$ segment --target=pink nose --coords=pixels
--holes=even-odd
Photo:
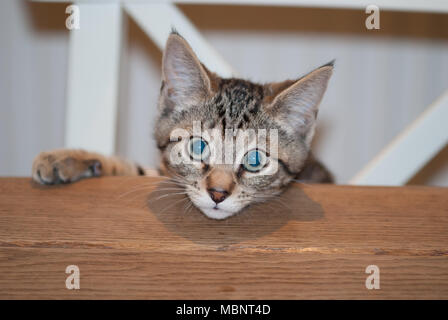
[[[229,196],[229,192],[225,190],[221,189],[209,188],[211,189],[207,189],[208,192],[212,200],[217,204],[223,201]]]

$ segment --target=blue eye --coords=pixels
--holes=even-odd
[[[246,154],[243,161],[243,167],[248,171],[252,172],[256,172],[262,169],[266,163],[266,155],[263,151],[259,150],[252,150],[247,153]]]
[[[199,161],[207,159],[209,155],[209,148],[207,142],[201,138],[194,137],[190,139],[189,146],[189,151],[190,155],[194,160],[198,160]]]
[[[206,146],[206,143],[202,140],[196,139],[198,140],[193,141],[192,146],[192,152],[197,155],[201,155]]]

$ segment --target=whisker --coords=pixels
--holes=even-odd
[[[130,180],[136,178],[136,176],[120,176],[121,180],[120,182],[117,186],[121,187],[122,185],[126,183]],[[158,176],[153,178],[159,178],[163,179],[161,181],[168,179],[167,177],[163,176]],[[146,176],[142,178],[144,179],[142,180],[148,180],[150,179],[145,179],[145,177],[147,178],[151,176]],[[149,181],[141,181],[144,183],[148,183]],[[152,182],[161,182],[159,181],[150,181]]]
[[[118,196],[118,199],[120,199],[123,197],[124,197],[129,194],[140,191],[147,190],[154,185],[157,184],[169,182],[174,183],[171,181],[162,181],[160,182],[153,182],[140,184],[123,193]],[[173,183],[176,184],[171,187],[175,188],[177,184],[178,188],[179,186],[179,189],[184,188],[184,185],[182,184]],[[155,189],[154,191],[158,190],[162,190],[160,189]],[[169,186],[168,184],[167,187]]]
[[[171,193],[165,194],[154,199],[150,199],[148,200],[155,201],[171,196],[178,195],[183,195],[188,193],[186,192],[180,192],[178,193]]]
[[[188,211],[191,207],[193,204],[190,200],[184,207],[184,214],[188,213]]]
[[[261,195],[263,196],[257,195],[253,195],[253,198],[257,200],[258,203],[266,204],[268,203],[272,203],[281,205],[286,209],[290,210],[291,212],[291,208],[285,204],[284,203],[281,198],[281,194],[277,194],[279,195],[271,195],[267,196]]]
[[[138,192],[146,191],[148,192],[152,190],[151,194],[157,192],[176,191],[180,191],[184,192],[186,190],[183,188],[170,188],[158,189],[154,190],[150,187],[143,187],[136,190],[135,190],[128,192],[120,197],[121,198],[127,195],[128,194],[130,194]],[[126,200],[131,201],[141,195],[139,194],[136,195]]]
[[[190,204],[187,210],[186,214],[189,214],[193,209],[195,207],[192,201],[190,201]]]
[[[137,198],[144,195],[144,194],[140,193],[138,193],[136,192],[141,192],[145,191],[145,194],[147,194],[149,193],[150,195],[150,190],[152,189],[140,189],[142,190],[137,190],[133,193],[136,193],[136,194],[125,199],[126,201],[131,202],[135,200]]]
[[[178,187],[180,188],[166,188],[156,189],[152,192],[156,192],[171,191],[185,191],[185,188]]]
[[[188,200],[190,199],[187,197],[185,197],[181,199],[177,201],[176,201],[171,205],[167,207],[159,213],[161,214],[167,210],[173,207],[177,204],[183,201]]]
[[[140,185],[154,186],[152,185],[167,185],[171,184],[176,185],[185,185],[182,183],[169,180],[165,180],[163,181],[156,181],[148,182]]]
[[[130,190],[125,192],[118,196],[118,199],[120,199],[126,196],[126,195],[133,194],[131,193],[147,190],[149,190],[149,187],[147,186],[139,186],[134,188],[133,188]]]

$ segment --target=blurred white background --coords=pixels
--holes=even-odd
[[[230,6],[181,5],[181,9],[201,31],[205,37],[242,76],[260,82],[277,81],[296,78],[336,57],[335,72],[321,106],[317,135],[314,144],[315,153],[323,160],[335,175],[338,183],[345,183],[407,125],[448,88],[448,15],[423,13],[381,12],[381,31],[367,31],[364,24],[366,14],[358,10],[333,10],[327,9]],[[0,176],[29,176],[32,159],[40,151],[64,147],[68,39],[69,31],[65,29],[65,5],[11,0],[1,0],[0,8]],[[147,166],[157,167],[158,158],[152,136],[157,97],[160,85],[161,52],[130,18],[126,18],[126,39],[123,49],[120,83],[117,141],[117,153]],[[448,149],[447,146],[409,183],[448,186]]]

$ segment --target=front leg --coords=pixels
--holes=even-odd
[[[144,175],[145,173],[141,167],[135,164],[113,156],[104,156],[100,154],[82,150],[64,149],[60,149],[41,153],[34,159],[32,167],[32,178],[37,182],[43,184],[54,184],[74,182],[83,178],[103,176],[124,175]]]

